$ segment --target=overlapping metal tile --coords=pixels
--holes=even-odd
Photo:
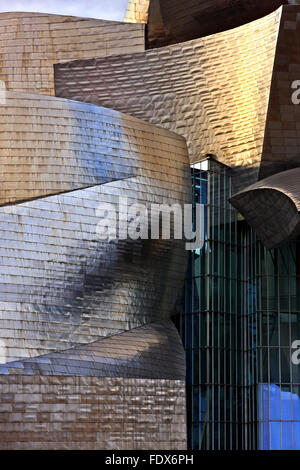
[[[117,232],[111,241],[98,239],[97,225],[102,219],[101,204],[113,204],[116,214],[128,217],[127,208],[119,205],[121,196],[126,197],[128,207],[134,203],[141,203],[149,208],[151,203],[168,204],[190,202],[190,180],[187,149],[184,139],[170,132],[113,111],[78,103],[70,103],[71,107],[81,110],[82,126],[88,121],[92,127],[91,134],[83,137],[92,152],[98,139],[102,138],[103,158],[119,171],[127,166],[139,166],[139,175],[107,183],[0,208],[0,333],[1,337],[0,352],[2,362],[16,358],[38,355],[54,349],[63,349],[79,343],[85,343],[138,326],[157,319],[168,318],[174,311],[177,300],[180,296],[187,256],[184,240],[119,239]],[[40,187],[38,174],[32,179],[31,188],[46,188],[50,181],[54,181],[68,169],[67,158],[55,159],[61,163],[52,174],[46,167],[40,178]],[[16,181],[16,175],[12,172],[6,173],[9,164],[3,166],[3,173],[9,189],[9,177]],[[107,127],[101,133],[95,116],[106,123]],[[59,157],[61,143],[57,144],[53,136],[55,154]],[[22,186],[22,172],[17,186],[26,190],[26,184]],[[61,103],[65,106],[64,100],[50,99],[50,103]],[[34,138],[29,146],[40,148]],[[52,144],[41,141],[42,148]],[[24,180],[30,188],[24,169]],[[45,98],[41,97],[37,101],[41,104]],[[112,215],[111,224],[117,222]],[[75,132],[74,145],[77,139]]]
[[[141,158],[133,147],[133,141],[138,145],[144,141],[136,137],[137,130],[144,126],[119,113],[92,105],[45,96],[0,90],[0,171],[1,175],[0,198],[0,205],[38,198],[135,176],[142,166]]]
[[[231,202],[246,219],[258,235],[267,248],[273,248],[287,241],[292,238],[296,238],[300,232],[300,168],[296,168],[288,171],[281,172],[260,181],[242,191],[231,198]]]
[[[291,3],[295,3],[295,0],[185,0],[184,2],[181,0],[129,0],[125,16],[125,21],[140,23],[147,23],[146,34],[146,48],[158,47],[181,42],[213,34],[234,28],[267,15],[284,4]]]

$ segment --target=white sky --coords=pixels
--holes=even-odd
[[[53,13],[58,14],[78,16],[111,20],[123,21],[124,15],[128,0],[0,0],[0,12],[22,11],[33,12]]]

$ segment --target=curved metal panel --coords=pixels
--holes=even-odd
[[[7,449],[134,449],[186,449],[185,374],[185,353],[175,326],[171,321],[162,321],[138,328],[82,346],[0,366],[0,449]],[[7,412],[10,407],[16,412]]]
[[[41,374],[45,375],[115,377],[123,377],[180,380],[185,380],[185,353],[178,333],[174,325],[170,320],[153,323],[119,334],[95,341],[89,344],[32,358],[0,365],[0,374]]]
[[[280,9],[270,15],[256,21],[232,30],[192,41],[131,55],[126,55],[72,62],[55,65],[55,77],[56,95],[63,97],[81,100],[117,109],[174,131],[184,136],[187,140],[191,162],[199,161],[205,154],[214,154],[221,162],[240,169],[236,183],[237,189],[257,181],[262,150],[268,101],[277,37],[281,14]]]
[[[0,409],[0,449],[151,449],[166,448],[179,450],[186,448],[185,385],[185,357],[179,336],[170,320],[181,297],[187,257],[184,241],[171,239],[135,239],[117,236],[107,240],[99,238],[98,225],[105,212],[110,230],[121,216],[129,223],[132,217],[123,204],[139,203],[149,210],[152,203],[182,206],[191,199],[189,159],[184,138],[130,116],[89,104],[41,95],[53,93],[53,62],[142,50],[144,46],[144,26],[40,14],[9,13],[0,15],[1,59],[0,81],[15,91],[0,90],[0,169],[2,177],[0,192],[0,360],[0,396],[11,410]],[[38,91],[39,95],[19,91]]]
[[[300,219],[299,215],[300,205],[300,168],[282,172],[260,181],[237,194],[232,197],[230,201],[241,213],[259,236],[267,248],[273,248],[288,240],[297,236],[300,231]]]
[[[134,150],[133,141],[138,145],[142,142],[135,138],[136,128],[132,120],[121,114],[104,108],[77,102],[59,99],[52,97],[19,93],[0,90],[0,171],[1,175],[0,198],[0,205],[42,197],[100,184],[136,175],[138,170],[142,166],[140,155]]]
[[[266,178],[276,173],[291,169],[300,166],[300,157],[299,153],[300,141],[299,131],[300,123],[300,117],[298,101],[299,93],[296,89],[299,89],[300,47],[300,5],[290,6],[283,8],[280,28],[278,36],[270,93],[263,150],[259,178]],[[293,93],[296,93],[296,103],[293,98]],[[296,87],[292,88],[295,81]]]
[[[188,156],[184,139],[166,130],[157,128],[134,118],[124,116],[117,112],[79,103],[68,103],[72,107],[84,111],[84,120],[81,114],[82,125],[90,121],[94,134],[100,134],[103,147],[112,149],[111,161],[113,167],[120,169],[126,158],[140,168],[137,176],[87,188],[0,208],[0,273],[1,277],[0,296],[0,326],[2,363],[15,358],[38,355],[54,349],[64,349],[76,344],[90,342],[102,336],[106,336],[159,319],[168,318],[174,311],[176,300],[181,294],[182,281],[185,273],[186,252],[183,240],[144,240],[118,239],[109,241],[97,239],[97,226],[101,219],[97,212],[100,204],[113,203],[117,213],[129,218],[126,208],[119,206],[119,196],[127,197],[128,204],[141,203],[148,207],[151,203],[170,204],[176,203],[183,204],[190,201],[190,181]],[[107,122],[108,128],[101,133],[94,120],[95,116]],[[49,179],[44,171],[40,180],[45,185]],[[63,100],[49,99],[49,103],[61,103],[67,107]],[[93,149],[95,142],[94,137],[87,140]],[[65,166],[57,169],[57,173],[63,173]],[[34,139],[29,146],[38,145]]]
[[[8,89],[30,93],[40,93],[54,96],[54,87],[53,64],[81,58],[91,58],[97,56],[105,57],[114,54],[119,54],[123,52],[132,53],[144,50],[144,25],[130,24],[95,19],[39,13],[11,12],[9,13],[0,13],[0,35],[1,39],[0,60],[0,79]]]
[[[295,3],[295,1],[281,0],[185,0],[183,3],[182,0],[129,0],[124,20],[136,23],[147,23],[146,34],[146,48],[160,47],[190,40],[232,29],[260,18],[272,12],[284,4]]]

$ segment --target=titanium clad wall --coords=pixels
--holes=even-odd
[[[236,29],[188,42],[135,54],[71,62],[55,65],[55,88],[58,96],[95,103],[116,109],[177,132],[186,137],[191,162],[197,161],[207,154],[214,154],[221,162],[240,169],[236,184],[237,189],[257,180],[262,150],[268,101],[277,36],[281,13],[280,9],[268,16]]]
[[[0,379],[0,449],[14,450],[29,449],[44,450],[50,449],[83,450],[157,450],[162,449],[177,450],[186,449],[185,404],[185,382],[181,380],[171,380],[131,378],[76,377],[32,375],[2,375]]]
[[[125,14],[124,19],[125,22],[136,23],[147,23],[148,13],[149,6],[150,0],[128,0],[128,3]]]
[[[130,118],[110,110],[82,103],[45,96],[12,92],[0,90],[0,170],[1,174],[0,205],[22,201],[73,190],[134,176],[142,165],[141,157],[134,144],[138,146],[143,144],[143,137],[147,138],[146,128],[139,123],[135,126]],[[141,129],[138,137],[137,129]]]
[[[95,116],[108,118],[109,131],[103,133],[103,142],[110,148],[109,137],[114,136],[113,156],[109,154],[113,166],[117,168],[126,156],[140,168],[136,176],[89,188],[77,190],[0,208],[0,311],[1,361],[5,362],[18,358],[35,356],[51,350],[68,348],[72,345],[88,342],[151,322],[156,319],[165,319],[174,313],[185,273],[186,250],[183,240],[122,240],[102,241],[97,236],[97,226],[104,214],[97,210],[101,203],[114,203],[117,212],[124,213],[125,208],[119,208],[119,196],[127,197],[129,206],[134,203],[144,203],[148,208],[151,203],[170,204],[177,203],[182,204],[190,201],[190,181],[187,150],[184,139],[166,130],[157,128],[134,118],[124,116],[117,112],[83,104],[85,119],[93,122]],[[54,103],[64,101],[49,98]],[[61,174],[66,166],[58,170]],[[73,102],[72,106],[82,106]],[[95,145],[92,138],[90,144]]]
[[[6,88],[17,91],[54,95],[53,64],[80,58],[91,58],[97,56],[105,57],[114,54],[139,52],[144,50],[144,25],[130,24],[94,19],[38,13],[11,12],[9,13],[0,13],[0,80],[5,83]]]
[[[145,326],[86,345],[17,362],[9,362],[0,366],[0,449],[78,449],[117,449],[171,449],[175,450],[186,449],[185,380],[185,354],[177,331],[172,321],[163,321]]]
[[[172,321],[167,320],[145,325],[122,333],[98,340],[86,345],[82,345],[62,351],[57,351],[21,361],[12,361],[0,365],[0,374],[18,374],[25,375],[30,374],[80,376],[90,376],[140,378],[180,380],[185,380],[185,353],[178,333]]]
[[[299,133],[300,125],[300,106],[292,103],[292,95],[296,90],[292,88],[292,83],[300,78],[300,5],[291,5],[283,8],[281,23],[278,38],[277,47],[274,65],[267,118],[265,136],[260,173],[260,178],[266,178],[276,173],[300,166],[299,150],[300,142],[300,137]],[[299,89],[299,83],[296,88]]]
[[[300,227],[300,219],[299,215],[300,207],[300,168],[293,169],[281,172],[259,181],[258,182],[235,195],[230,200],[233,206],[236,207],[255,231],[265,246],[269,249],[273,248],[291,239],[295,239],[299,235]]]
[[[151,0],[149,9],[148,22],[146,33],[146,38],[147,48],[158,47],[181,42],[213,34],[232,29],[260,18],[274,11],[282,5],[289,2],[286,0],[186,0],[183,2],[180,0]],[[158,29],[157,20],[157,12],[158,4],[160,9],[161,23],[161,30]]]

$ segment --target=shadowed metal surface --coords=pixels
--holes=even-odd
[[[292,95],[296,90],[292,88],[293,82],[300,79],[300,5],[291,6],[283,8],[280,28],[278,36],[270,94],[261,166],[259,175],[260,179],[265,178],[279,172],[300,166],[300,136],[299,132],[300,126],[300,107],[292,102]]]
[[[294,3],[287,0],[185,0],[184,2],[181,0],[129,0],[125,16],[125,21],[140,23],[147,23],[146,34],[146,48],[158,47],[181,42],[217,33],[237,27],[260,18],[270,13],[278,8],[283,4]]]
[[[0,13],[0,39],[1,43],[0,54],[0,81],[4,82],[7,89],[32,93],[41,93],[54,96],[54,87],[53,64],[70,60],[82,58],[91,58],[97,56],[105,57],[111,54],[119,54],[123,52],[131,53],[144,50],[144,25],[130,24],[94,19],[39,13],[17,12]]]
[[[28,449],[44,450],[48,449],[85,450],[155,450],[164,449],[177,450],[186,449],[185,382],[181,380],[103,377],[47,376],[38,374],[30,375],[16,375],[0,375],[0,448],[13,450]]]
[[[0,366],[0,374],[29,374],[85,376],[120,377],[120,370],[122,370],[122,377],[129,377],[180,380],[185,380],[185,353],[178,333],[174,325],[170,320],[165,322],[154,323],[97,341],[87,345],[40,356],[22,361],[10,362]]]
[[[38,355],[54,349],[65,349],[75,344],[90,342],[102,336],[107,336],[158,319],[168,318],[174,312],[176,301],[181,292],[187,254],[183,240],[100,240],[97,236],[97,225],[101,219],[97,209],[101,203],[113,203],[117,213],[125,214],[128,209],[119,207],[119,196],[128,197],[128,206],[134,203],[142,203],[148,206],[152,203],[170,204],[190,202],[190,178],[186,146],[183,139],[167,131],[128,117],[123,125],[135,130],[129,143],[130,149],[129,158],[139,160],[140,176],[130,178],[15,205],[0,208],[0,313],[1,355],[4,362],[18,358]],[[112,118],[111,129],[119,136],[120,113],[108,111]],[[115,148],[120,145],[116,139]]]
[[[296,238],[300,231],[300,219],[299,215],[300,205],[300,168],[296,168],[288,171],[282,172],[260,181],[232,197],[230,201],[241,213],[259,236],[264,244],[268,248],[273,248],[292,238]]]
[[[152,50],[142,53],[79,61],[55,65],[55,86],[57,96],[91,102],[123,111],[174,131],[184,136],[187,140],[191,162],[199,161],[205,154],[214,154],[222,162],[240,170],[235,182],[236,190],[257,181],[262,151],[270,86],[278,32],[281,14],[280,9],[266,17],[232,30],[192,41]]]

